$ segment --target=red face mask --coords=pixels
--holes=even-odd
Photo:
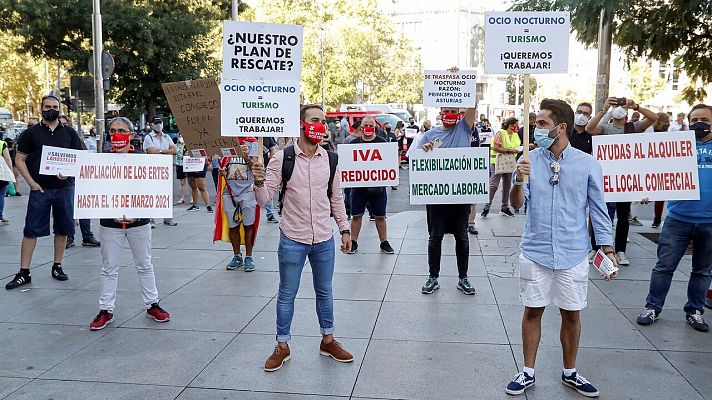
[[[513,132],[517,132],[519,129],[520,128],[518,124],[516,125],[512,125],[511,128]]]
[[[301,121],[302,125],[304,126],[306,138],[312,143],[317,144],[321,142],[323,138],[326,131],[324,124],[320,122],[312,124]]]
[[[456,113],[442,113],[441,111],[441,119],[443,126],[448,127],[454,127],[459,119],[459,115]]]
[[[130,141],[131,135],[130,133],[124,134],[118,133],[110,134],[110,138],[112,146],[111,152],[116,152],[121,150],[130,145]]]
[[[363,136],[369,137],[369,138],[375,135],[376,134],[376,130],[375,127],[371,126],[363,126],[362,132]]]

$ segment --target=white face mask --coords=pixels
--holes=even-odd
[[[618,106],[613,109],[612,113],[612,117],[615,119],[622,119],[626,117],[628,113],[628,112],[625,108],[621,106]]]
[[[590,120],[591,119],[587,116],[583,114],[575,114],[575,125],[580,126],[586,126]]]
[[[159,123],[160,124],[153,124],[152,127],[153,131],[157,132],[161,132],[163,127],[163,125]]]

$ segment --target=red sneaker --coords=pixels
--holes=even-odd
[[[170,314],[160,307],[157,303],[153,303],[147,311],[147,317],[153,319],[158,322],[166,322],[170,320]]]
[[[113,321],[113,314],[106,310],[101,310],[98,314],[90,324],[90,330],[99,330],[104,329],[107,325]]]

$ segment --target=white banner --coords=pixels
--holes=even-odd
[[[467,147],[465,148],[439,148],[429,152],[418,149],[411,150],[409,157],[410,169],[409,173],[410,185],[410,204],[466,204],[487,203],[489,199],[489,148]]]
[[[222,136],[249,136],[298,137],[300,133],[299,126],[299,109],[300,103],[299,94],[300,90],[299,81],[265,81],[251,80],[229,81],[225,80],[221,84],[221,124]]]
[[[8,166],[3,157],[0,157],[0,181],[11,182],[16,182],[12,169]]]
[[[427,107],[472,107],[476,106],[476,82],[477,78],[476,71],[460,71],[456,72],[432,70],[426,70],[424,73],[424,87],[423,104]]]
[[[375,143],[343,144],[338,146],[339,162],[339,168],[341,175],[341,187],[345,188],[397,186],[399,182],[399,172],[400,160],[397,141],[388,143]]]
[[[172,218],[173,177],[172,158],[146,154],[96,153],[79,152],[77,159],[79,166],[75,184],[74,219],[111,218]]]
[[[486,74],[537,74],[566,73],[568,69],[568,62],[570,27],[570,12],[485,12],[485,66],[484,70]]]
[[[73,177],[78,173],[77,158],[79,153],[84,152],[79,150],[62,148],[43,145],[42,151],[40,168],[39,173],[42,175],[56,175],[60,174],[66,177]]]
[[[231,21],[223,21],[223,81],[233,79],[258,80],[290,80],[298,83],[301,79],[303,38],[303,27],[298,25],[290,25]]]
[[[204,168],[206,157],[183,157],[183,172],[202,172]]]
[[[405,128],[405,137],[410,139],[411,138],[415,138],[415,137],[418,133],[419,132],[418,129],[412,128]]]
[[[675,200],[699,200],[698,158],[695,135],[692,131],[670,133],[651,133],[616,135],[593,135],[593,156],[601,165],[603,172],[603,183],[606,202],[618,202],[639,201],[646,197],[652,201]]]

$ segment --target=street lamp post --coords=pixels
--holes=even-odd
[[[103,147],[105,122],[104,105],[104,89],[103,82],[102,59],[103,43],[102,34],[102,21],[100,9],[100,0],[93,0],[92,30],[93,36],[93,47],[94,63],[93,67],[95,104],[95,124],[97,139],[97,152],[101,152]]]
[[[320,55],[321,61],[321,103],[322,109],[325,109],[325,78],[324,55],[324,29],[322,26],[320,29],[321,38],[320,36],[321,42],[321,51]]]

